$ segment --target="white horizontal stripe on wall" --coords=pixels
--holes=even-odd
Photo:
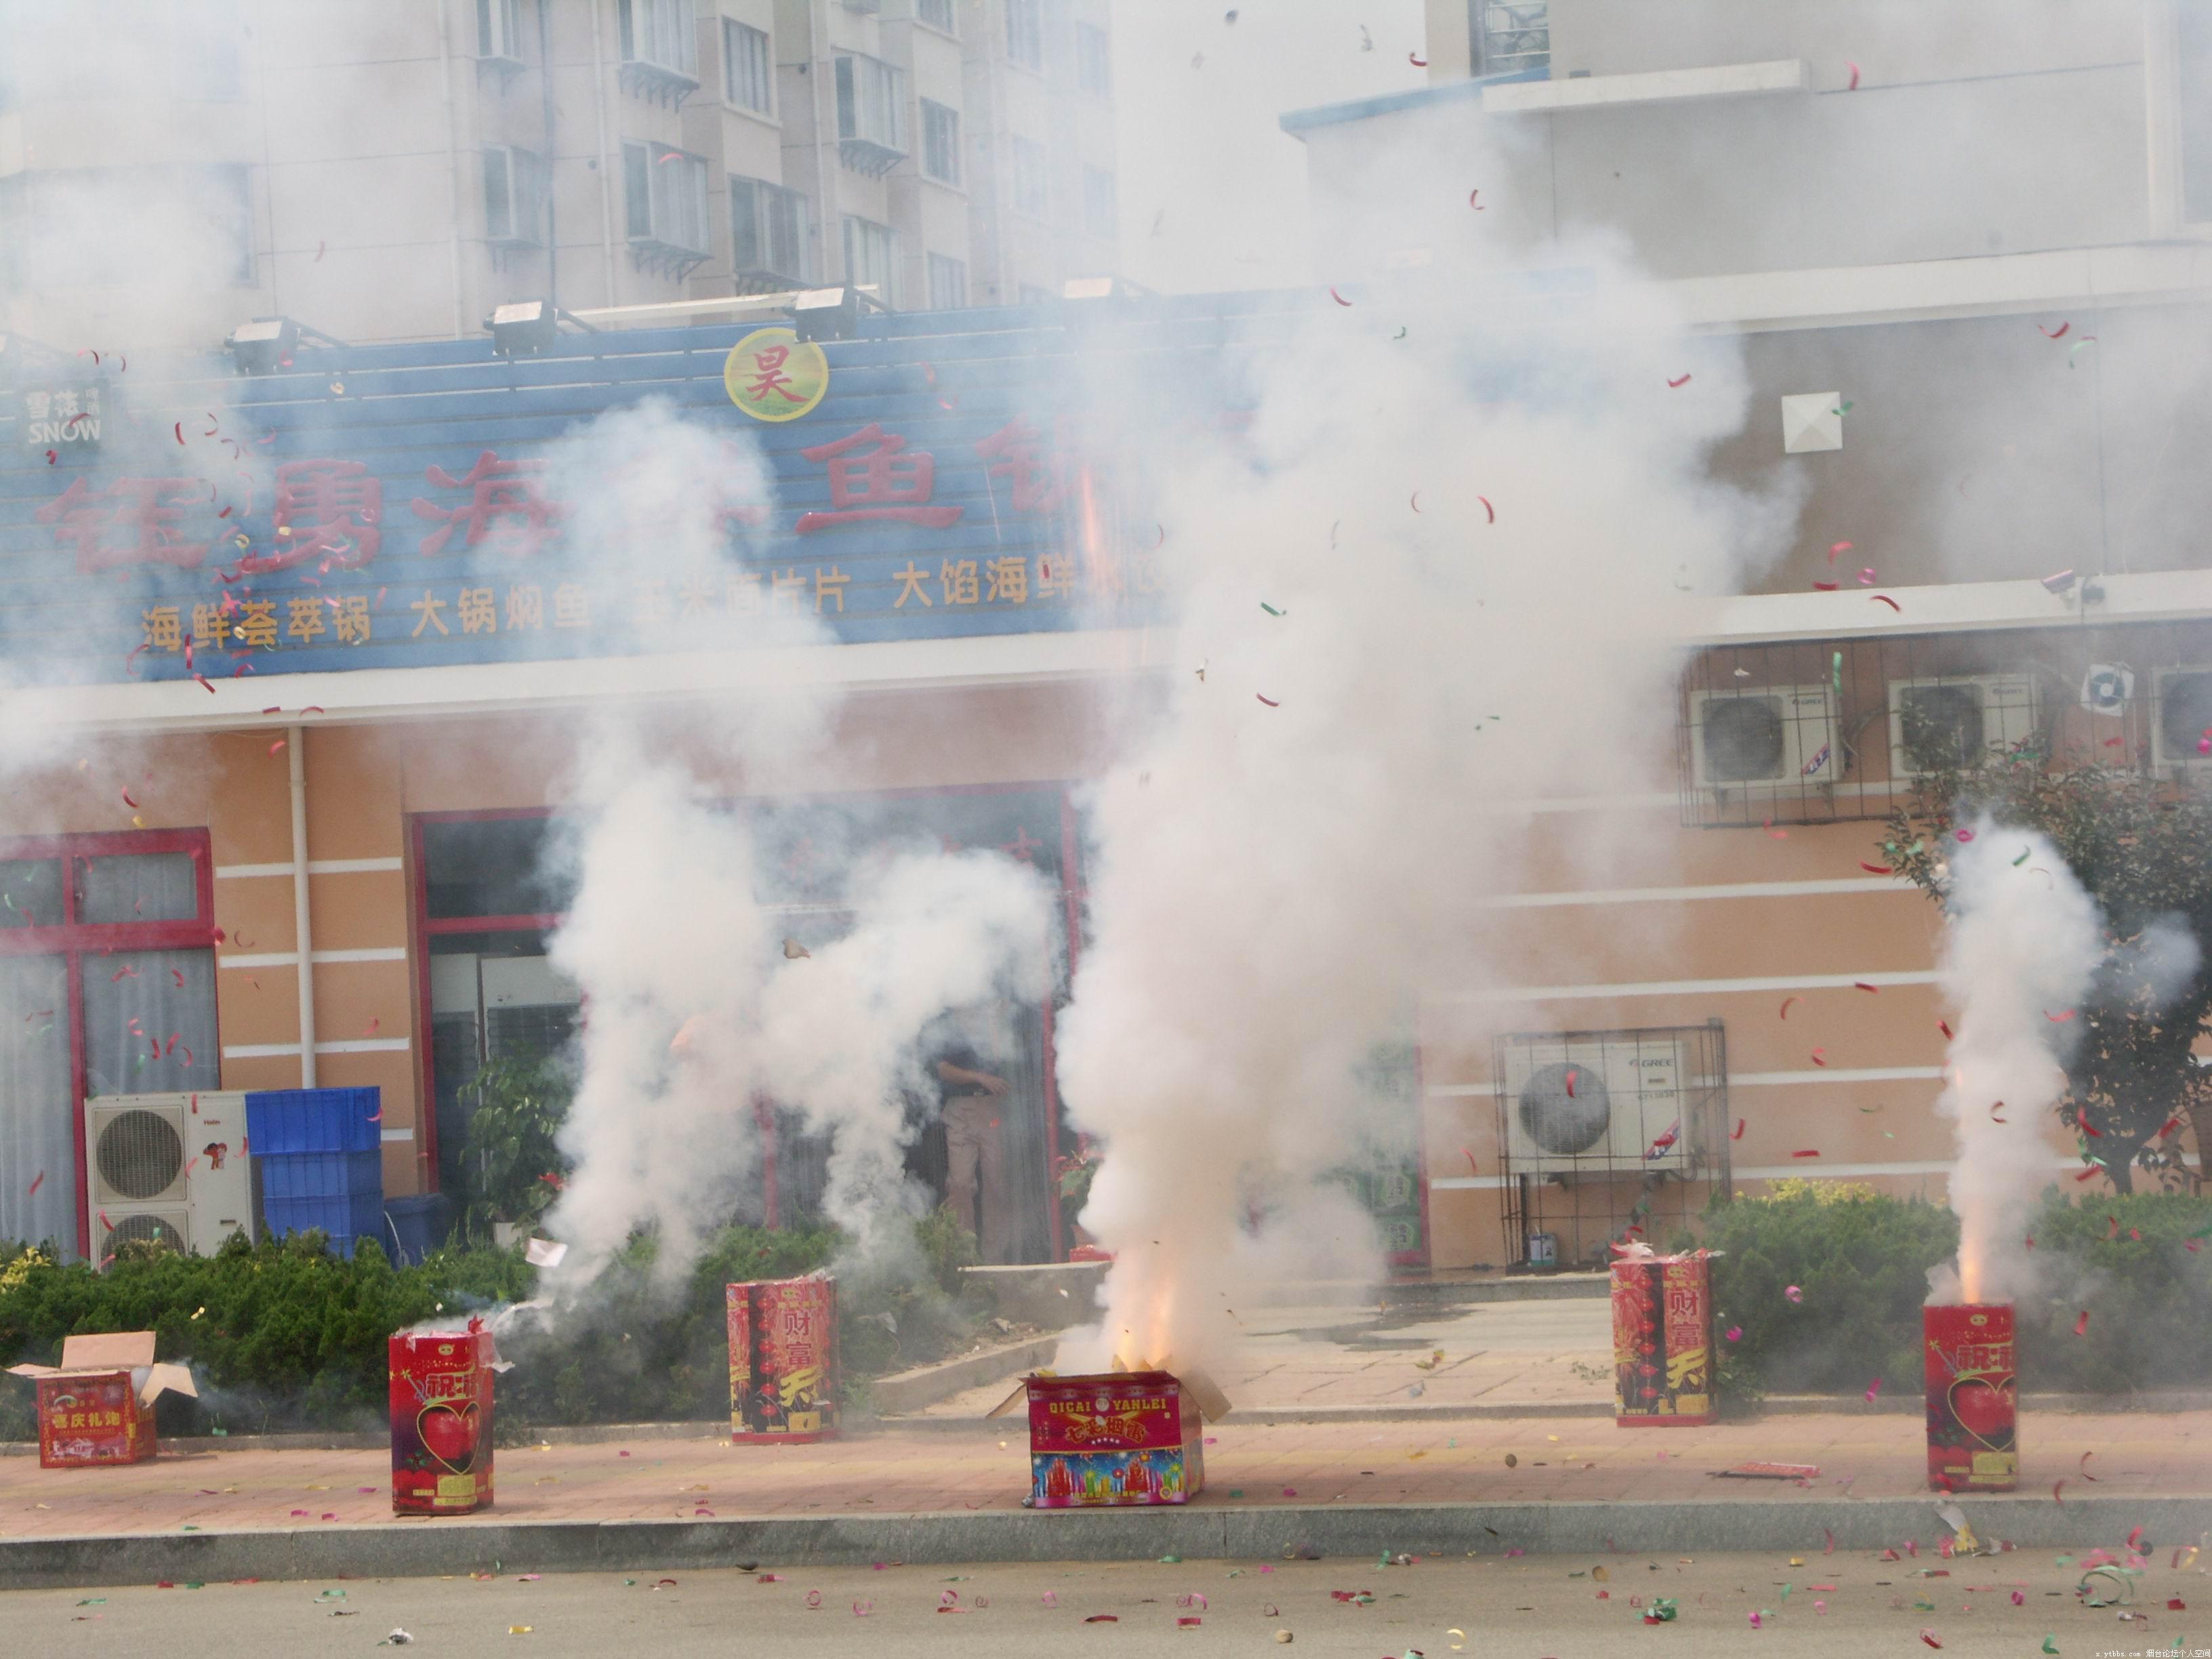
[[[296,1042],[286,1044],[256,1044],[226,1046],[222,1052],[224,1060],[299,1057],[301,1047]]]
[[[1731,1073],[1726,1080],[1729,1088],[1824,1085],[1859,1082],[1903,1081],[1941,1081],[1945,1075],[1943,1068],[1936,1066],[1903,1066],[1896,1067],[1826,1068],[1811,1070]],[[1423,1092],[1431,1098],[1479,1098],[1494,1096],[1495,1085],[1487,1083],[1429,1085]],[[1692,1086],[1701,1086],[1703,1079],[1694,1079]]]
[[[317,965],[406,961],[408,951],[403,946],[313,951],[311,959]],[[219,967],[234,969],[292,966],[297,963],[297,952],[241,953],[218,956]]]
[[[407,1037],[383,1037],[319,1042],[315,1045],[318,1054],[405,1052],[412,1048],[411,1039]]]
[[[402,860],[397,857],[351,860],[311,860],[307,866],[310,876],[396,872],[404,868]],[[290,861],[218,866],[212,872],[216,878],[290,878],[295,872],[295,864]]]
[[[1850,988],[1859,982],[1883,988],[1933,984],[1937,976],[1934,969],[1843,975],[1747,977],[1744,978],[1500,988],[1434,997],[1429,1000],[1437,1004],[1492,1004],[1619,999],[1678,995],[1709,995]]]
[[[1511,895],[1485,900],[1483,908],[1504,909],[1770,897],[1783,897],[1883,892],[1920,896],[1917,889],[1890,878],[1856,878],[1639,888],[1605,889]]]
[[[317,951],[312,951],[312,960],[314,964],[404,962],[407,958],[407,950],[403,946]]]
[[[1795,1177],[1847,1179],[1875,1176],[1947,1174],[1955,1166],[1951,1160],[1846,1164],[1826,1164],[1809,1158],[1784,1165],[1742,1168],[1731,1170],[1732,1180],[1773,1180]],[[1500,1176],[1457,1176],[1434,1177],[1427,1183],[1431,1190],[1498,1189],[1505,1186],[1507,1178]],[[2052,1170],[2075,1175],[2082,1167],[2077,1160],[2054,1161]],[[2191,1153],[2184,1160],[2194,1168],[2199,1160]]]
[[[253,954],[217,954],[217,967],[224,969],[249,969],[296,965],[298,954],[295,951]]]
[[[410,1142],[415,1139],[414,1128],[409,1128],[386,1129],[381,1132],[381,1139],[384,1143]]]

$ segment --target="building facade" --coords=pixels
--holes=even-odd
[[[1441,307],[1422,279],[1431,267],[1582,274],[1600,295],[1616,270],[1646,278],[1713,356],[1688,352],[1670,386],[1710,373],[1747,377],[1751,416],[1711,457],[1717,477],[1795,503],[1795,540],[1733,595],[1711,595],[1681,691],[1677,789],[1530,803],[1535,820],[1603,822],[1632,853],[1600,880],[1563,863],[1499,910],[1504,983],[1437,992],[1422,1015],[1429,1243],[1437,1264],[1586,1262],[1638,1222],[1657,1237],[1715,1194],[1800,1176],[1942,1196],[1953,1130],[1930,1109],[1944,1080],[1934,907],[1881,868],[1882,821],[1935,762],[2021,749],[2146,768],[2185,788],[2203,781],[2198,730],[2212,722],[2212,586],[2199,531],[2212,488],[2187,458],[2209,440],[2212,11],[2173,2],[1832,5],[1778,0],[1659,7],[1624,0],[1431,0],[1425,88],[1284,117],[1308,148],[1322,275],[1358,300]],[[1530,1132],[1552,1113],[1591,1146],[1566,1158]],[[2077,1146],[2053,1127],[2052,1179],[2082,1169]],[[2099,667],[2126,671],[2124,697],[2091,694]]]
[[[545,298],[586,313],[854,282],[898,309],[947,309],[1055,297],[1070,277],[1112,276],[1117,247],[1110,21],[1105,0],[410,0],[365,8],[331,0],[115,0],[54,9],[11,2],[0,7],[0,328],[78,343],[131,337],[143,349],[208,345],[249,316],[286,313],[349,341],[467,337],[501,301]]]

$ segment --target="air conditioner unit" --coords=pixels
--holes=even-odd
[[[2155,670],[2154,676],[2155,715],[2152,728],[2153,765],[2165,775],[2212,775],[2212,756],[2200,751],[2198,745],[2212,728],[2212,667],[2179,667]]]
[[[1888,687],[1892,778],[1914,778],[1948,769],[1972,769],[2031,740],[2037,727],[2034,681],[2026,675],[1981,675],[1954,678],[1892,680]]]
[[[254,1188],[246,1143],[245,1095],[233,1091],[96,1097],[83,1103],[92,1250],[96,1261],[111,1257],[118,1243],[137,1238],[161,1242],[182,1251],[210,1255],[234,1231],[255,1237]]]
[[[1835,782],[1841,769],[1834,695],[1827,685],[1792,685],[1731,690],[1698,691],[1692,693],[1690,712],[1694,782],[1701,788],[1721,792],[1740,788],[1750,796],[1785,794]]]
[[[1534,1040],[1507,1048],[1504,1065],[1508,1152],[1513,1174],[1547,1174],[1578,1171],[1596,1175],[1639,1176],[1648,1170],[1680,1168],[1688,1158],[1682,1087],[1686,1063],[1680,1042],[1668,1036],[1642,1040],[1626,1036],[1611,1040]]]

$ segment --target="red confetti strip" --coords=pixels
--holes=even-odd
[[[1478,203],[1479,189],[1470,191],[1468,199],[1468,204],[1474,210],[1485,210],[1482,205]]]
[[[27,1193],[27,1197],[34,1195],[46,1179],[46,1172],[42,1170],[31,1182]]]
[[[1690,381],[1692,376],[1686,373],[1680,377],[1668,380],[1667,384],[1670,389],[1678,389]]]
[[[2119,1230],[2119,1222],[2116,1216],[2108,1215],[2108,1231],[2106,1236],[2107,1240],[2116,1237]]]
[[[121,799],[125,805],[134,810],[137,809],[140,804],[133,798],[126,786],[120,790]]]
[[[2075,1016],[2075,1010],[2068,1010],[2058,1013],[2054,1013],[2045,1011],[2046,1019],[2055,1024],[2063,1024],[2071,1021]]]
[[[1418,514],[1421,511],[1419,507],[1419,495],[1420,492],[1417,489],[1413,494],[1410,499],[1410,503],[1413,511]]]
[[[2162,1139],[2174,1131],[2179,1126],[2181,1120],[2178,1115],[2166,1121],[2153,1139]]]
[[[172,968],[171,972],[178,988],[181,989],[185,988],[185,981],[180,969]]]
[[[1829,592],[1835,592],[1838,590],[1838,583],[1832,581],[1823,581],[1816,580],[1812,585],[1814,591]]]
[[[1771,839],[1788,839],[1787,830],[1778,830],[1774,828],[1771,817],[1763,820],[1763,828],[1765,834]]]
[[[2084,1182],[2092,1178],[2100,1172],[2100,1168],[2094,1164],[2079,1172],[2074,1178],[2077,1183]]]
[[[149,642],[143,642],[126,655],[125,661],[126,673],[135,678],[137,671],[133,665],[137,658],[149,647]]]
[[[181,421],[175,422],[173,428],[175,434],[176,441],[181,447],[184,442],[181,433]]]
[[[1887,605],[1894,611],[1901,614],[1901,605],[1891,597],[1881,594],[1870,595],[1870,602],[1878,602]]]
[[[268,752],[273,757],[283,750],[286,746],[286,739],[279,738],[270,743]]]
[[[2102,1132],[2085,1120],[2081,1120],[2079,1126],[2086,1134],[2093,1138],[2102,1138]]]
[[[1746,1121],[1740,1118],[1730,1137],[1731,1140],[1741,1140],[1746,1126]]]
[[[1794,1158],[1809,1158],[1821,1156],[1817,1149],[1794,1151],[1790,1155]]]
[[[1948,1026],[1948,1022],[1939,1019],[1938,1024],[1939,1030],[1947,1040],[1955,1040],[1952,1029]]]
[[[1778,1010],[1778,1018],[1786,1020],[1790,1008],[1794,1005],[1802,1002],[1805,1000],[1802,996],[1794,994],[1784,999]]]
[[[380,1017],[371,1018],[362,1034],[364,1038],[375,1035],[380,1024]]]
[[[1275,700],[1271,700],[1261,695],[1255,693],[1258,700],[1263,704],[1271,708],[1279,708],[1279,702]]]
[[[1888,875],[1895,873],[1893,867],[1880,866],[1861,860],[1858,866],[1863,870],[1875,875]]]
[[[110,1231],[113,1231],[112,1224],[105,1211],[101,1209],[97,1212],[97,1218],[103,1229]]]
[[[1331,286],[1328,290],[1331,296],[1339,306],[1349,307],[1352,302],[1344,298],[1334,287]]]
[[[1470,1164],[1471,1174],[1480,1176],[1479,1166],[1471,1151],[1463,1146],[1462,1151]]]
[[[1493,526],[1496,521],[1495,508],[1487,497],[1478,495],[1477,499],[1485,506],[1486,515],[1486,521]]]
[[[2050,339],[2056,340],[2063,337],[2070,328],[2070,321],[2063,323],[2055,332],[2039,326],[2039,331]]]
[[[2090,1316],[2088,1310],[2084,1310],[2080,1313],[2073,1333],[2078,1337],[2085,1335],[2089,1322]]]
[[[187,1068],[191,1067],[193,1063],[193,1057],[191,1049],[187,1045],[182,1048],[185,1058],[185,1063]]]
[[[1993,1121],[2002,1124],[2008,1123],[2008,1120],[1998,1115],[2005,1103],[2000,1100],[1992,1103],[1990,1109],[1990,1115]]]
[[[1827,551],[1827,559],[1832,564],[1841,553],[1853,550],[1855,544],[1848,540],[1841,540],[1832,544]]]
[[[1854,981],[1854,988],[1869,994],[1878,994],[1880,988],[1874,984],[1865,981]]]
[[[193,680],[211,695],[215,694],[215,688],[204,674],[194,673],[191,677]]]
[[[1920,1639],[1930,1648],[1940,1650],[1943,1644],[1930,1629],[1923,1629],[1920,1632]]]
[[[1429,61],[1412,52],[1408,52],[1408,62],[1413,67],[1426,68]]]
[[[46,452],[47,463],[50,466],[58,463],[58,451],[50,449]]]
[[[1576,1097],[1576,1085],[1578,1074],[1576,1070],[1570,1068],[1565,1076],[1565,1086],[1568,1097],[1571,1099]]]
[[[2138,1549],[2142,1533],[2145,1529],[2143,1525],[2139,1524],[2131,1530],[2126,1540],[2128,1548],[2132,1552]]]
[[[1826,1067],[1826,1062],[1825,1048],[1816,1047],[1811,1051],[1810,1057],[1814,1066]]]
[[[135,968],[126,966],[111,976],[111,983],[117,982],[126,977],[132,978],[139,977]]]
[[[1835,1540],[1832,1530],[1823,1527],[1825,1540],[1824,1553],[1833,1554],[1835,1547]]]
[[[1846,64],[1850,72],[1850,77],[1846,90],[1857,90],[1860,80],[1860,67],[1854,62],[1850,62]]]

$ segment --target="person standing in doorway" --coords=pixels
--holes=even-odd
[[[987,1068],[975,1048],[949,1023],[945,1036],[932,1049],[928,1068],[938,1082],[947,1152],[946,1199],[958,1221],[977,1238],[981,1261],[999,1264],[1007,1260],[1008,1222],[1001,1106],[1010,1089],[1006,1078]]]

